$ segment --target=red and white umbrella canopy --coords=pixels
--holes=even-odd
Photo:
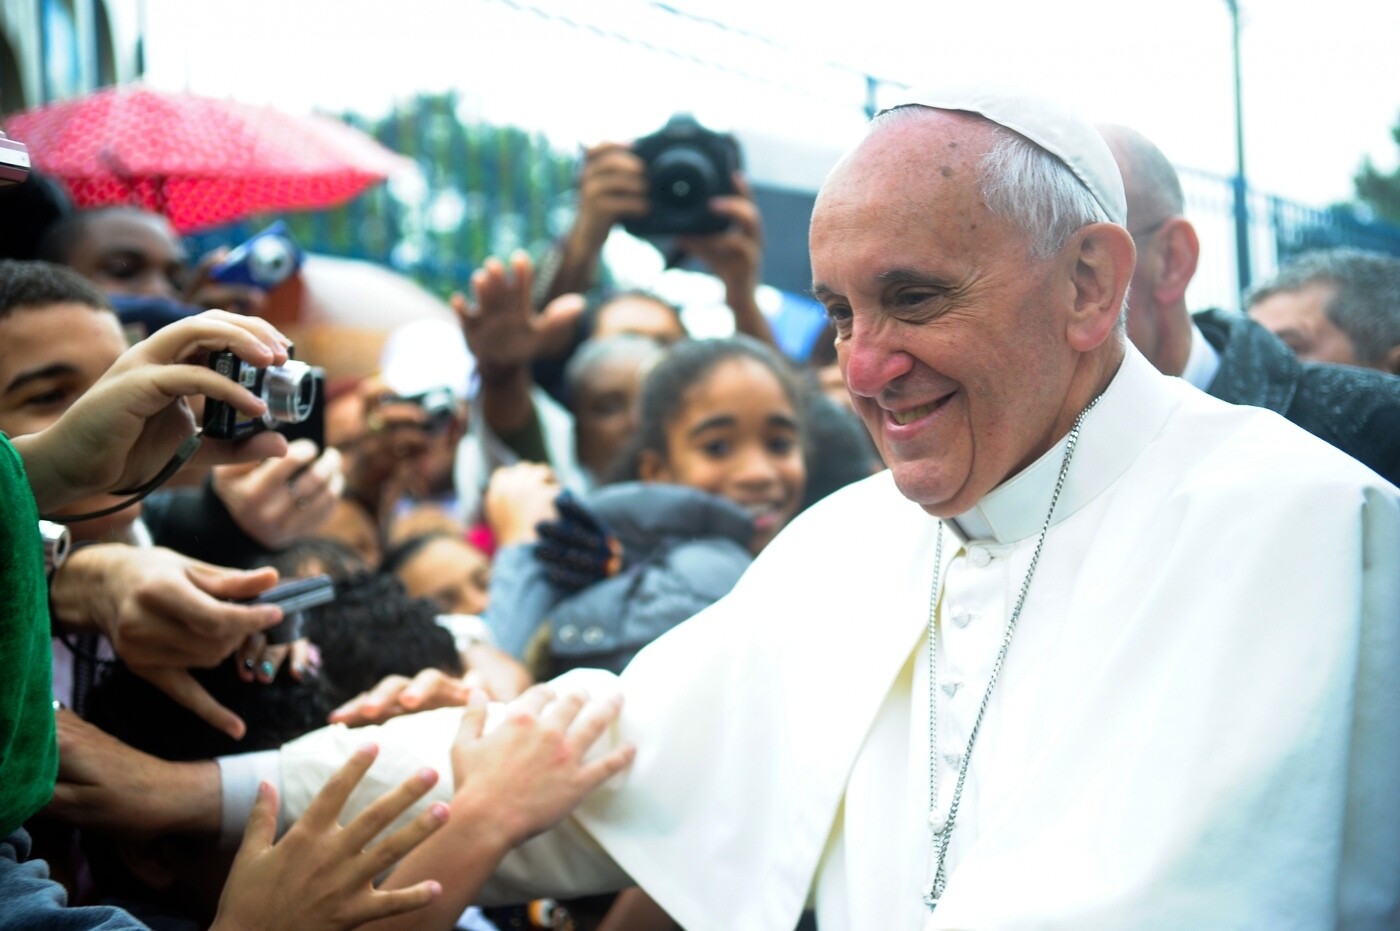
[[[394,173],[411,168],[412,161],[393,152],[363,132],[333,118],[313,114],[293,115],[268,107],[132,85],[101,90],[89,95],[16,114],[6,120],[6,132],[28,145],[36,169],[63,181],[78,206],[133,204],[165,214],[180,233],[202,229],[267,211],[326,208],[341,203]]]

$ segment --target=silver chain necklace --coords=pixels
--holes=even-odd
[[[1098,402],[1096,397],[1078,415],[1068,435],[1065,452],[1053,493],[1031,560],[1009,619],[963,754],[947,817],[941,820],[938,815],[937,729],[937,610],[939,601],[943,543],[943,529],[940,523],[936,546],[934,574],[930,598],[927,646],[929,669],[929,796],[928,818],[936,862],[934,875],[923,894],[923,901],[930,910],[935,909],[946,888],[945,860],[955,823],[972,753],[992,692],[1002,668],[1013,636],[1076,448],[1084,419]]]

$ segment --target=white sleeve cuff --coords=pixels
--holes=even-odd
[[[278,751],[271,750],[220,757],[216,761],[220,768],[222,805],[219,842],[221,848],[232,849],[241,843],[249,817],[256,802],[259,783],[266,781],[277,787],[279,783]],[[278,834],[286,827],[279,810]]]

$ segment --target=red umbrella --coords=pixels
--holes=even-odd
[[[6,120],[6,132],[29,145],[35,168],[63,180],[78,206],[134,204],[165,214],[180,233],[201,229],[270,210],[328,208],[413,164],[354,127],[322,115],[290,115],[271,108],[180,93],[161,92],[137,85],[103,89],[87,96],[18,113]]]

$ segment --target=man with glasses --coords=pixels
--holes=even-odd
[[[1400,378],[1369,369],[1299,360],[1285,344],[1251,318],[1212,309],[1193,315],[1187,309],[1186,292],[1196,270],[1201,247],[1195,229],[1183,215],[1184,199],[1178,175],[1161,151],[1140,133],[1124,126],[1100,126],[1122,174],[1127,199],[1128,227],[1137,248],[1137,263],[1129,290],[1127,322],[1131,342],[1164,374],[1178,376],[1221,400],[1270,409],[1369,466],[1393,483],[1400,483]]]

